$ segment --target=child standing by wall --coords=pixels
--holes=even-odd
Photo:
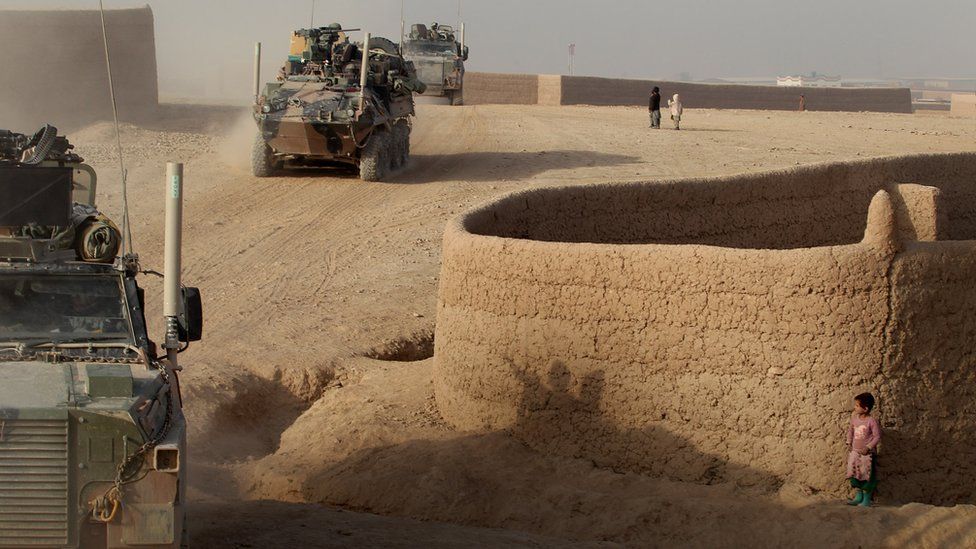
[[[874,454],[880,441],[881,434],[880,427],[876,419],[870,415],[875,403],[874,397],[869,393],[863,393],[854,397],[854,408],[847,433],[847,444],[850,449],[847,462],[847,477],[851,484],[857,491],[855,498],[847,503],[850,505],[870,506],[872,495],[877,485]]]

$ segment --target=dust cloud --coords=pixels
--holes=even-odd
[[[224,131],[217,148],[218,159],[224,164],[237,170],[246,171],[250,170],[250,156],[257,130],[255,122],[251,112],[242,110],[241,114],[236,117],[232,125]]]

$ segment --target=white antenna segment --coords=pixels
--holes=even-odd
[[[121,174],[122,190],[123,212],[122,218],[123,250],[125,254],[132,254],[132,240],[127,199],[127,187],[126,183],[127,173],[124,163],[117,104],[114,87],[106,26],[104,14],[103,0],[99,0],[99,10],[109,87],[117,145],[119,163]]]

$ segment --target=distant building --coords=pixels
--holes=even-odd
[[[777,86],[792,87],[841,87],[841,78],[838,76],[812,75],[799,75],[797,76],[778,76],[776,82]]]
[[[898,84],[902,86],[909,87],[914,90],[933,90],[953,92],[972,92],[976,87],[976,79],[972,78],[960,78],[912,77],[910,78],[901,78]]]

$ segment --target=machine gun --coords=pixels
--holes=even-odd
[[[340,50],[350,49],[345,33],[361,29],[343,29],[340,24],[335,23],[329,26],[296,30],[293,34],[288,59],[290,63],[302,63],[309,62],[317,64],[331,64],[335,55],[344,55]],[[352,56],[351,52],[344,56]]]
[[[0,130],[0,163],[11,164],[36,165],[46,160],[66,162],[81,162],[80,158],[70,150],[74,148],[68,141],[66,137],[57,135],[57,127],[46,125],[31,136],[6,130]]]

